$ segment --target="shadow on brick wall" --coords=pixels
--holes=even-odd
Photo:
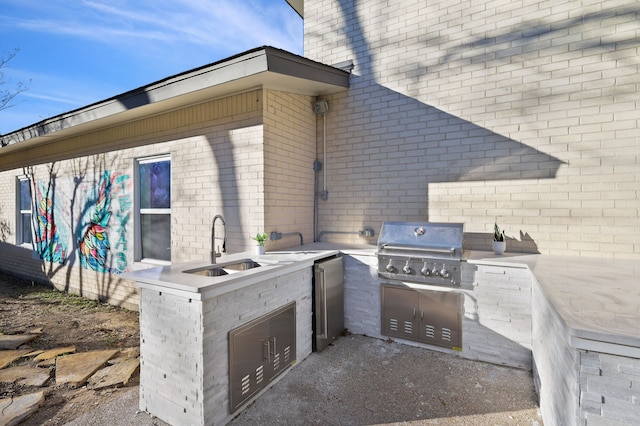
[[[506,252],[511,252],[533,254],[540,254],[536,241],[527,233],[520,230],[518,238],[512,235],[505,235],[506,247]],[[464,232],[464,250],[473,250],[492,251],[492,247],[493,233],[484,233]]]

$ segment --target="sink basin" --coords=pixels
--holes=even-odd
[[[213,277],[228,275],[228,272],[227,272],[223,269],[219,267],[206,267],[208,268],[204,268],[195,270],[183,271],[187,273],[204,276]]]
[[[210,277],[224,276],[230,273],[234,273],[251,269],[262,266],[261,264],[251,259],[244,259],[225,263],[209,265],[205,267],[183,271],[186,273]]]
[[[227,264],[221,265],[224,269],[229,270],[241,271],[261,266],[261,264],[250,259],[245,259],[238,262]]]

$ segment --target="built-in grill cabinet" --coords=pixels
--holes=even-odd
[[[383,284],[382,289],[382,335],[416,341],[459,351],[462,346],[462,294],[454,292],[423,290],[415,290],[405,286]]]
[[[234,412],[246,401],[266,386],[276,377],[294,363],[296,359],[296,306],[294,301],[284,306],[237,328],[229,332],[229,353],[230,413]]]

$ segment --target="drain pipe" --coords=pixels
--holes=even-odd
[[[314,200],[313,207],[313,242],[317,241],[317,235],[318,217],[317,219],[318,211],[317,213],[318,207],[318,174],[322,169],[322,164],[320,161],[316,160],[313,165],[314,175],[314,193],[313,202]]]
[[[328,199],[326,163],[327,155],[326,119],[326,114],[328,110],[328,102],[325,100],[316,100],[313,106],[316,114],[323,116],[323,162],[316,160],[313,165],[314,173],[314,196],[313,229],[313,242],[318,241],[318,198],[319,198],[325,201]],[[318,173],[323,170],[323,191],[319,193],[318,182]]]
[[[323,190],[320,194],[320,198],[325,201],[328,199],[327,182],[327,172],[326,168],[327,156],[327,147],[326,124],[326,114],[328,111],[328,102],[325,100],[319,100],[314,103],[314,109],[317,114],[323,116],[323,178]]]

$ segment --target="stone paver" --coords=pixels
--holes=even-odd
[[[56,384],[69,384],[75,387],[81,386],[98,370],[105,365],[108,360],[118,354],[119,350],[106,350],[102,351],[96,351],[69,355],[58,357],[56,363]]]
[[[5,426],[12,426],[17,425],[37,410],[44,401],[45,398],[44,391],[25,395],[20,397],[0,399],[0,425]]]
[[[131,359],[119,362],[104,368],[98,371],[88,379],[88,388],[97,390],[108,387],[125,385],[136,371],[140,364],[139,359]]]
[[[44,351],[35,357],[34,360],[36,362],[44,361],[55,358],[60,355],[73,353],[77,351],[75,346],[68,346],[66,347],[61,347],[48,350]]]
[[[50,377],[51,370],[47,369],[29,366],[20,366],[16,367],[13,367],[0,370],[0,382],[9,383],[14,383],[27,386],[43,386]]]
[[[24,355],[31,352],[31,349],[20,349],[18,350],[8,350],[0,351],[0,370],[6,367]]]
[[[37,335],[27,334],[14,335],[10,335],[0,334],[0,350],[5,350],[16,349],[20,346],[38,337]]]

